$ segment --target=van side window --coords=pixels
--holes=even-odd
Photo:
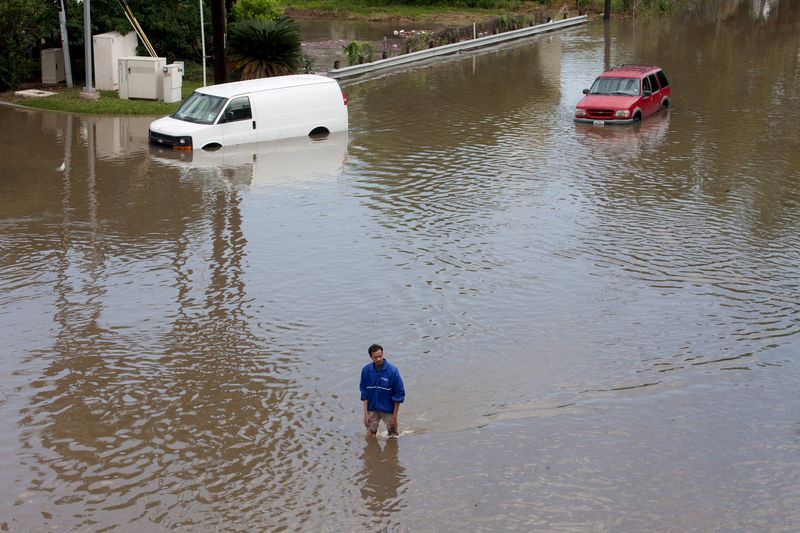
[[[649,80],[651,85],[651,89],[654,93],[655,92],[659,90],[659,86],[655,75],[651,74],[647,76]]]
[[[245,97],[239,97],[232,100],[230,102],[224,113],[223,118],[220,122],[224,122],[225,123],[251,119],[252,117],[249,97],[243,96]]]
[[[663,71],[658,71],[656,75],[657,75],[658,80],[662,88],[666,88],[669,84],[668,80],[666,76]]]

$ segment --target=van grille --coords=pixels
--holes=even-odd
[[[180,138],[178,137],[168,135],[155,132],[148,130],[149,142],[156,145],[161,146],[171,147],[178,146],[191,146],[191,144],[187,145],[186,143],[182,144],[180,142]]]

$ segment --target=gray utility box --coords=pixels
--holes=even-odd
[[[176,62],[162,67],[163,79],[163,101],[168,103],[179,102],[181,99],[182,79],[184,68],[183,62]]]
[[[135,56],[138,43],[138,38],[135,32],[129,32],[123,36],[117,31],[93,35],[93,48],[95,83],[97,89],[110,91],[119,89],[119,77],[118,60],[122,57]]]
[[[42,49],[40,55],[41,61],[42,84],[56,84],[66,80],[63,51],[62,48],[50,48],[48,49]]]
[[[133,98],[140,99],[163,100],[164,78],[163,70],[166,65],[166,58],[156,58],[144,56],[119,58],[119,99],[129,99]]]

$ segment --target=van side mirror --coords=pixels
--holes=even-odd
[[[590,90],[586,88],[585,87],[582,91],[583,94],[589,94]]]
[[[234,112],[229,109],[224,112],[222,121],[220,122],[232,122],[234,118]]]

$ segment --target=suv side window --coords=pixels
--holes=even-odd
[[[652,91],[652,89],[650,83],[649,77],[646,77],[642,79],[642,89],[644,95],[644,91]]]
[[[244,96],[232,100],[225,111],[223,118],[220,122],[226,123],[244,120],[248,120],[252,118],[250,102],[248,97]]]
[[[668,80],[666,76],[663,71],[659,70],[656,74],[657,77],[660,84],[662,88],[666,88],[669,84]]]
[[[650,82],[651,86],[651,90],[656,93],[659,89],[659,86],[655,75],[651,74],[647,76],[647,77]]]

